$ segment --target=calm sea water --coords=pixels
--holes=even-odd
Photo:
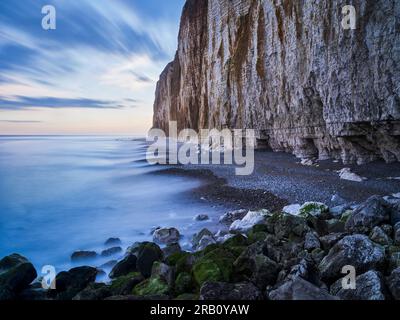
[[[29,258],[38,269],[45,265],[54,265],[57,271],[75,266],[70,261],[70,254],[76,250],[103,250],[105,240],[110,237],[119,237],[123,242],[124,249],[136,241],[151,240],[150,231],[153,226],[177,226],[185,236],[183,243],[198,229],[213,222],[204,223],[194,222],[192,217],[205,212],[215,219],[221,212],[207,204],[189,198],[185,192],[198,186],[201,182],[179,177],[154,174],[161,167],[151,166],[145,161],[146,145],[144,140],[117,139],[116,137],[7,137],[0,137],[0,257],[16,252]],[[105,259],[97,259],[86,264],[98,266],[120,255]]]

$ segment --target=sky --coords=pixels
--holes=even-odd
[[[0,0],[0,135],[116,134],[145,134],[152,124],[153,103],[156,83],[162,70],[173,59],[177,46],[177,40],[181,11],[185,0]],[[56,30],[46,30],[42,29],[42,19],[47,15],[42,13],[42,7],[50,4],[56,9]]]

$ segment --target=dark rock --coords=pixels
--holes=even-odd
[[[209,220],[209,216],[205,214],[201,214],[197,215],[194,219],[196,221],[205,221]]]
[[[143,244],[139,249],[137,253],[137,268],[145,278],[149,277],[151,274],[152,269],[154,261],[161,261],[163,258],[163,253],[159,246],[154,243],[144,243]]]
[[[374,271],[369,271],[357,277],[356,278],[356,289],[343,289],[342,284],[342,279],[338,280],[333,286],[341,289],[333,294],[337,296],[344,300],[385,300],[385,286],[383,280],[382,274],[378,272]]]
[[[134,254],[129,254],[122,260],[115,265],[109,275],[110,278],[115,278],[126,275],[137,270],[137,258]]]
[[[275,290],[274,290],[269,293],[269,299],[274,300],[337,300],[337,298],[329,294],[327,290],[320,288],[305,280],[300,277],[297,277],[293,280],[285,283]]]
[[[80,262],[97,258],[97,253],[93,251],[75,251],[71,256],[71,261],[76,262]]]
[[[192,291],[194,286],[192,277],[189,273],[185,272],[181,272],[177,277],[175,281],[175,283],[174,290],[177,295],[183,294]]]
[[[377,227],[374,227],[369,236],[372,241],[381,245],[383,245],[383,246],[392,244],[392,240],[390,238],[380,227],[376,226]]]
[[[258,300],[262,299],[262,295],[258,288],[251,283],[245,282],[235,284],[220,282],[214,282],[206,281],[202,286],[200,290],[200,300],[220,300],[224,301],[228,300],[235,301],[245,300],[249,301],[254,300]]]
[[[173,283],[175,277],[174,268],[173,268],[166,264],[158,261],[157,261],[153,263],[153,265],[151,273],[151,277],[157,277],[163,280],[171,287]]]
[[[310,230],[305,219],[301,217],[291,215],[283,214],[280,215],[271,217],[267,223],[270,223],[272,219],[274,226],[274,233],[278,239],[287,239],[297,237],[301,238]]]
[[[192,245],[193,249],[196,249],[199,245],[200,242],[202,238],[206,236],[212,238],[214,238],[214,236],[212,232],[206,228],[203,228],[201,231],[193,235],[192,241]]]
[[[225,214],[220,217],[219,222],[228,226],[230,226],[234,221],[243,219],[246,215],[248,212],[248,210],[247,210],[242,209],[230,212],[229,212]]]
[[[321,247],[320,241],[319,240],[317,236],[314,232],[308,232],[305,237],[304,249],[308,251],[312,251],[313,250]]]
[[[214,237],[206,235],[204,235],[200,240],[196,248],[193,248],[197,251],[200,251],[205,249],[206,248],[211,245],[216,244],[216,241]]]
[[[151,277],[136,286],[135,287],[132,292],[134,295],[148,297],[148,296],[152,296],[169,295],[170,293],[170,288],[167,282],[159,277]]]
[[[122,248],[120,247],[114,247],[104,250],[101,252],[101,256],[106,257],[108,257],[119,253],[122,252]]]
[[[330,210],[331,215],[336,219],[340,219],[344,213],[348,210],[351,210],[351,205],[347,204],[342,204],[344,205],[339,205],[332,208]]]
[[[31,286],[21,291],[16,298],[16,300],[27,301],[39,301],[48,300],[48,291],[44,289]]]
[[[173,254],[177,253],[182,252],[181,245],[180,247],[179,243],[169,243],[171,244],[167,244],[165,248],[162,249],[164,257],[165,258],[167,258]]]
[[[369,233],[372,229],[374,227],[386,222],[390,220],[390,211],[388,205],[382,198],[377,196],[373,196],[354,210],[352,214],[346,223],[346,230],[350,232],[357,233]]]
[[[395,300],[400,300],[400,267],[392,271],[391,275],[388,277],[387,282],[388,287],[392,295]]]
[[[116,260],[112,260],[110,261],[109,261],[105,263],[98,267],[101,269],[111,269],[119,262]]]
[[[347,234],[345,233],[333,233],[319,238],[320,241],[324,250],[328,251],[339,241],[344,238]]]
[[[331,219],[326,221],[327,232],[328,234],[335,233],[345,232],[345,223],[337,219]]]
[[[104,245],[107,246],[118,246],[122,244],[121,240],[118,238],[111,238],[107,239]]]
[[[74,268],[68,271],[64,271],[59,273],[56,277],[56,289],[51,291],[52,295],[56,294],[57,299],[62,300],[71,300],[74,296],[87,287],[87,286],[95,281],[97,274],[97,268],[88,267],[84,266],[85,267],[80,267]]]
[[[72,300],[94,301],[104,300],[106,298],[112,295],[112,293],[109,287],[102,283],[93,283],[88,285],[85,289],[78,293]]]
[[[133,272],[129,274],[124,276],[122,276],[117,278],[112,281],[110,288],[112,295],[130,295],[134,287],[146,279],[138,272]]]
[[[392,226],[393,226],[400,222],[400,199],[397,199],[396,203],[392,204],[392,205],[390,208],[390,221]]]
[[[165,244],[178,242],[180,238],[180,234],[178,230],[175,228],[161,228],[154,231],[153,236],[153,241],[158,243]]]
[[[394,240],[395,244],[400,246],[400,222],[399,222],[394,225]]]
[[[385,252],[382,247],[372,242],[367,236],[361,235],[350,235],[352,236],[347,236],[340,241],[330,250],[328,255],[323,259],[319,266],[319,271],[320,269],[322,279],[329,280],[336,280],[341,277],[342,268],[347,265],[355,266],[357,273],[362,273],[372,269],[379,270],[383,265],[385,257]]]
[[[7,256],[0,260],[0,300],[10,300],[15,299],[16,295],[17,294],[24,289],[26,289],[32,281],[36,278],[37,274],[35,269],[31,263],[24,257],[20,255],[16,254],[11,255]]]

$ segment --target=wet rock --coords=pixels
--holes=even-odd
[[[31,263],[24,257],[20,255],[16,254],[11,255],[7,256],[0,260],[0,300],[10,300],[15,299],[16,295],[22,290],[27,288],[32,281],[36,278],[37,274],[35,269]]]
[[[170,292],[170,289],[166,281],[158,277],[152,277],[148,279],[139,284],[133,289],[132,293],[137,296],[143,296],[147,298],[147,300],[149,296],[161,296],[165,295],[168,296]]]
[[[108,275],[111,279],[126,275],[132,272],[137,271],[137,258],[134,254],[130,254],[120,261],[113,267],[111,273]]]
[[[377,227],[374,227],[369,236],[372,241],[379,244],[385,246],[385,245],[389,245],[393,242],[392,241],[390,238],[380,227],[376,226]]]
[[[198,247],[201,239],[206,236],[206,237],[213,238],[214,238],[214,236],[212,232],[206,228],[203,228],[201,231],[193,235],[192,242],[192,246],[195,251]]]
[[[138,272],[133,272],[123,276],[121,276],[113,280],[110,286],[110,289],[112,293],[112,295],[130,295],[134,287],[145,280],[143,276]]]
[[[383,277],[381,273],[374,271],[369,271],[356,277],[356,289],[343,289],[342,282],[341,278],[338,282],[332,285],[331,293],[339,297],[343,300],[385,300],[385,286],[383,281]],[[334,289],[339,287],[338,291]]]
[[[120,239],[115,237],[116,238],[111,238],[107,239],[105,243],[103,244],[108,247],[109,246],[118,246],[122,244],[121,240]]]
[[[365,272],[372,269],[379,270],[383,265],[385,257],[385,252],[382,247],[372,242],[367,236],[361,235],[353,235],[351,236],[347,236],[334,245],[327,256],[322,261],[319,266],[319,269],[321,274],[321,278],[327,280],[336,280],[341,277],[342,268],[347,265],[355,266],[357,273]]]
[[[216,242],[215,238],[212,236],[204,235],[200,240],[196,248],[197,251],[199,251],[203,250],[210,245],[215,244]]]
[[[122,252],[123,251],[121,247],[113,247],[102,251],[101,254],[102,257],[109,257]]]
[[[209,216],[205,214],[201,214],[197,215],[194,219],[196,221],[205,221],[209,220]]]
[[[329,294],[329,293],[326,289],[322,289],[301,278],[302,277],[297,277],[293,280],[285,283],[275,290],[271,291],[269,294],[269,299],[274,300],[337,300],[337,298]]]
[[[72,300],[91,301],[99,301],[111,296],[113,294],[112,293],[109,287],[102,283],[93,283],[88,285],[85,289],[78,293]]]
[[[180,247],[179,243],[169,243],[171,244],[167,244],[166,247],[162,249],[164,257],[165,258],[167,258],[173,254],[178,253],[182,251],[181,246]]]
[[[157,261],[161,261],[163,259],[163,255],[162,251],[159,246],[153,243],[144,243],[140,248],[137,255],[137,263],[136,261],[137,268],[145,278],[149,277],[151,274],[153,263]]]
[[[157,261],[153,264],[151,275],[153,278],[157,277],[164,281],[171,287],[173,283],[174,279],[174,269],[167,265],[167,264]]]
[[[269,211],[265,210],[260,210],[262,211],[251,211],[246,214],[247,215],[242,218],[244,219],[234,221],[229,228],[230,232],[233,232],[244,233],[248,231],[254,226],[258,224],[260,224],[266,221],[267,217],[270,215]]]
[[[391,275],[388,277],[387,282],[388,287],[392,295],[395,300],[400,300],[400,267],[392,271]]]
[[[390,212],[388,208],[387,203],[381,198],[377,196],[373,196],[367,200],[367,201],[356,208],[346,223],[346,230],[350,232],[357,233],[369,233],[372,229],[374,227],[386,222],[390,220]]]
[[[80,262],[90,260],[97,258],[97,253],[93,251],[75,251],[71,256],[71,261],[74,262]]]
[[[214,282],[208,281],[203,284],[200,290],[200,300],[220,300],[224,301],[228,300],[235,301],[245,300],[249,301],[262,299],[262,295],[259,289],[249,282],[245,282],[234,284],[222,282]]]
[[[304,249],[308,251],[313,251],[313,250],[321,247],[321,245],[317,235],[313,232],[308,232],[305,237]]]
[[[220,217],[219,222],[228,226],[230,226],[234,221],[243,219],[244,217],[248,212],[248,210],[241,209],[241,210],[232,211],[225,214]]]
[[[158,243],[165,244],[178,242],[180,238],[180,234],[178,230],[175,228],[160,228],[162,229],[157,229],[153,234],[153,241]]]
[[[75,296],[81,291],[85,289],[89,284],[94,283],[97,275],[97,268],[86,267],[80,267],[74,268],[68,271],[60,272],[56,277],[56,289],[49,292],[53,295],[55,294],[58,300],[71,300]]]
[[[283,213],[297,216],[298,215],[300,214],[300,210],[302,206],[299,204],[293,204],[291,205],[285,206],[282,211]]]

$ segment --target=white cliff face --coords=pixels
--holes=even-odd
[[[154,108],[154,127],[166,129],[170,120],[178,120],[178,128],[255,128],[260,139],[274,150],[291,152],[302,158],[341,159],[346,163],[363,163],[381,158],[387,161],[400,161],[400,2],[396,0],[300,0],[188,0],[183,11],[177,53],[174,61],[166,67],[158,83]],[[342,6],[353,4],[357,12],[357,30],[344,30],[341,25],[342,17]]]

